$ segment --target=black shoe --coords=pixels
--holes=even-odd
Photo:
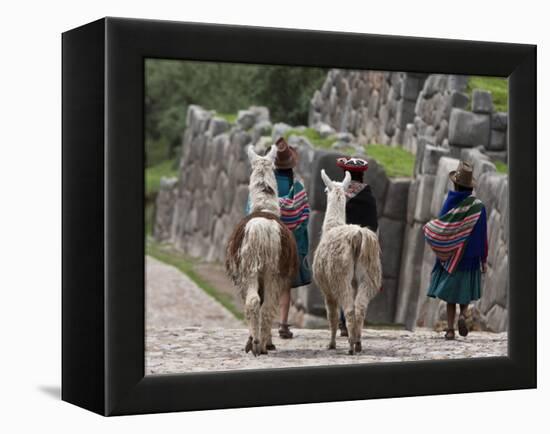
[[[291,339],[293,338],[293,334],[289,329],[289,325],[284,323],[281,323],[278,330],[280,338],[285,339]]]
[[[468,329],[464,315],[460,315],[459,317],[458,324],[458,328],[460,336],[465,337],[467,336],[469,331]]]

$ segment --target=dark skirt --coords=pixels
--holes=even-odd
[[[307,255],[305,255],[298,253],[299,261],[299,266],[297,274],[292,283],[291,287],[293,288],[306,285],[311,283],[311,271],[308,259],[307,260]]]
[[[433,298],[438,298],[448,303],[461,304],[468,304],[473,301],[478,300],[481,296],[481,272],[479,267],[471,270],[456,270],[450,275],[438,262],[431,274],[431,280],[427,295]]]

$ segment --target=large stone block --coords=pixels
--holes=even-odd
[[[433,327],[439,319],[439,306],[440,300],[431,298],[427,296],[427,292],[431,279],[431,274],[436,260],[435,255],[431,248],[425,246],[420,276],[418,299],[418,307],[417,312],[416,325],[420,327]]]
[[[273,125],[272,132],[272,137],[274,141],[283,136],[289,130],[293,128],[289,125],[285,123],[277,123]]]
[[[447,75],[439,74],[430,74],[424,83],[422,91],[423,97],[426,99],[431,98],[434,94],[438,93],[442,93],[446,90],[447,86]]]
[[[384,278],[383,283],[383,289],[371,300],[367,309],[366,322],[370,324],[388,324],[394,322],[396,297],[397,297],[397,279]]]
[[[402,253],[401,268],[399,279],[399,285],[396,309],[395,322],[404,324],[409,328],[414,328],[414,324],[416,320],[420,279],[424,249],[424,236],[421,223],[414,223],[406,228],[405,235],[404,248]]]
[[[416,207],[418,190],[420,182],[420,178],[416,178],[411,181],[409,188],[407,203],[407,212],[406,221],[410,226],[414,220],[414,216]]]
[[[252,111],[248,110],[239,110],[238,113],[237,120],[237,124],[244,130],[248,130],[253,127],[256,121],[256,117],[254,113]]]
[[[420,172],[424,174],[435,175],[438,169],[439,161],[441,157],[448,156],[449,150],[441,147],[437,147],[432,145],[426,144],[423,151],[422,156],[423,156],[421,165],[422,164]]]
[[[506,150],[507,146],[507,132],[505,131],[491,130],[489,143],[487,149],[493,151],[497,151]]]
[[[488,171],[478,176],[477,183],[475,190],[477,197],[483,202],[487,209],[488,214],[496,207],[499,201],[502,183],[507,182],[507,175],[492,171]]]
[[[452,108],[465,109],[468,107],[469,101],[469,97],[465,93],[458,91],[453,91],[450,95],[450,105]]]
[[[220,134],[225,132],[230,128],[230,124],[224,119],[216,117],[215,117],[210,121],[209,128],[209,132],[212,138]]]
[[[426,222],[431,219],[431,206],[435,182],[436,176],[434,175],[420,175],[418,178],[418,189],[416,194],[416,198],[414,206],[414,212],[413,217],[416,222]]]
[[[178,187],[178,178],[168,178],[162,177],[160,183],[160,188],[156,198],[154,213],[153,236],[157,241],[165,241],[171,238],[173,220],[174,216]]]
[[[449,126],[449,139],[450,145],[460,147],[487,146],[489,142],[490,128],[490,116],[486,114],[478,114],[459,109],[453,108],[451,111]]]
[[[408,178],[394,178],[389,180],[386,197],[382,214],[387,217],[394,219],[403,220],[406,214],[409,187],[411,180]]]
[[[449,75],[448,77],[447,88],[452,91],[457,91],[462,92],[466,90],[469,79],[469,76],[465,75]]]
[[[321,177],[321,170],[324,169],[330,179],[341,181],[344,176],[343,170],[336,166],[336,159],[345,155],[338,152],[318,150],[315,153],[312,165],[313,167],[308,191],[311,210],[325,211],[326,207],[326,199],[325,186]]]
[[[491,128],[494,130],[501,131],[505,131],[507,130],[508,122],[508,114],[505,112],[496,112],[498,113],[493,113],[491,117]]]
[[[396,127],[404,130],[408,124],[413,122],[415,115],[415,107],[416,103],[413,101],[402,99],[398,103],[396,109]]]
[[[495,297],[494,301],[503,307],[508,307],[508,297],[509,277],[508,258],[508,254],[500,256],[497,264],[495,264],[496,273],[495,278],[495,291],[494,295]]]
[[[249,106],[249,111],[253,113],[255,117],[255,121],[258,122],[265,121],[269,122],[270,120],[270,113],[268,108],[264,106],[251,106],[250,108]]]
[[[493,110],[493,105],[491,93],[485,90],[475,89],[472,95],[472,111],[475,113],[485,113],[490,114]]]
[[[266,120],[264,120],[257,122],[253,127],[253,129],[252,134],[254,142],[258,141],[262,136],[270,136],[272,131],[272,125],[270,121]]]
[[[436,174],[436,178],[434,184],[431,206],[431,215],[436,217],[439,213],[445,198],[446,194],[452,187],[452,183],[449,178],[449,172],[457,168],[459,160],[457,159],[446,157],[442,157],[439,161],[438,169]]]
[[[404,221],[395,220],[383,217],[379,219],[379,239],[381,251],[381,257],[383,276],[386,277],[397,278],[399,275],[400,264],[402,252],[404,231],[405,225]]]
[[[507,309],[495,304],[489,311],[486,316],[487,325],[488,329],[494,332],[503,332],[507,330],[508,326],[508,316]]]
[[[306,328],[314,328],[313,322],[325,324],[324,328],[326,328],[326,314],[324,297],[321,291],[313,281],[311,284],[297,288],[296,293],[297,301],[305,310],[310,317],[308,322],[303,324]],[[310,321],[315,319],[317,321]]]
[[[320,240],[325,213],[324,211],[312,211],[310,217],[308,224],[309,246],[309,255],[310,263],[312,264],[316,248]]]
[[[415,102],[421,89],[423,82],[420,78],[415,77],[408,75],[401,81],[401,86],[400,93],[403,99]]]

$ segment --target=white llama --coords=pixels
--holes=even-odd
[[[327,198],[327,207],[320,242],[316,250],[313,263],[313,276],[324,295],[331,336],[328,349],[336,349],[336,334],[338,318],[338,305],[343,308],[349,332],[349,354],[354,354],[361,351],[361,335],[367,307],[370,301],[374,297],[381,286],[381,274],[380,251],[377,235],[367,228],[363,228],[357,225],[346,224],[346,192],[351,179],[350,173],[346,172],[343,182],[331,181],[323,169],[320,174],[326,186]]]
[[[278,150],[274,145],[265,157],[258,156],[250,145],[247,150],[252,169],[249,186],[250,214],[239,222],[230,236],[226,251],[226,271],[238,289],[245,307],[245,314],[249,328],[249,337],[244,348],[247,353],[251,350],[254,355],[267,354],[267,350],[276,349],[271,340],[271,326],[278,309],[280,294],[283,288],[288,287],[297,270],[298,260],[295,240],[292,234],[281,221],[276,178],[274,172],[274,161]]]

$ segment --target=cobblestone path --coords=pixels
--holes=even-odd
[[[244,324],[214,299],[208,295],[189,278],[174,267],[165,264],[147,255],[146,260],[146,331],[163,329],[172,330],[189,326],[235,328],[242,328]]]
[[[345,338],[337,338],[337,350],[326,350],[329,336],[328,330],[294,329],[295,339],[281,341],[274,330],[273,340],[278,349],[255,359],[251,353],[245,354],[243,349],[248,333],[243,323],[236,319],[216,301],[207,295],[190,280],[176,269],[147,257],[147,324],[145,366],[146,374],[160,374],[243,369],[275,368],[362,363],[505,356],[507,352],[507,333],[471,332],[466,339],[457,336],[457,341],[445,341],[440,333],[425,329],[419,329],[414,332],[395,330],[365,329],[363,333],[363,351],[357,356],[347,356],[347,342]]]

